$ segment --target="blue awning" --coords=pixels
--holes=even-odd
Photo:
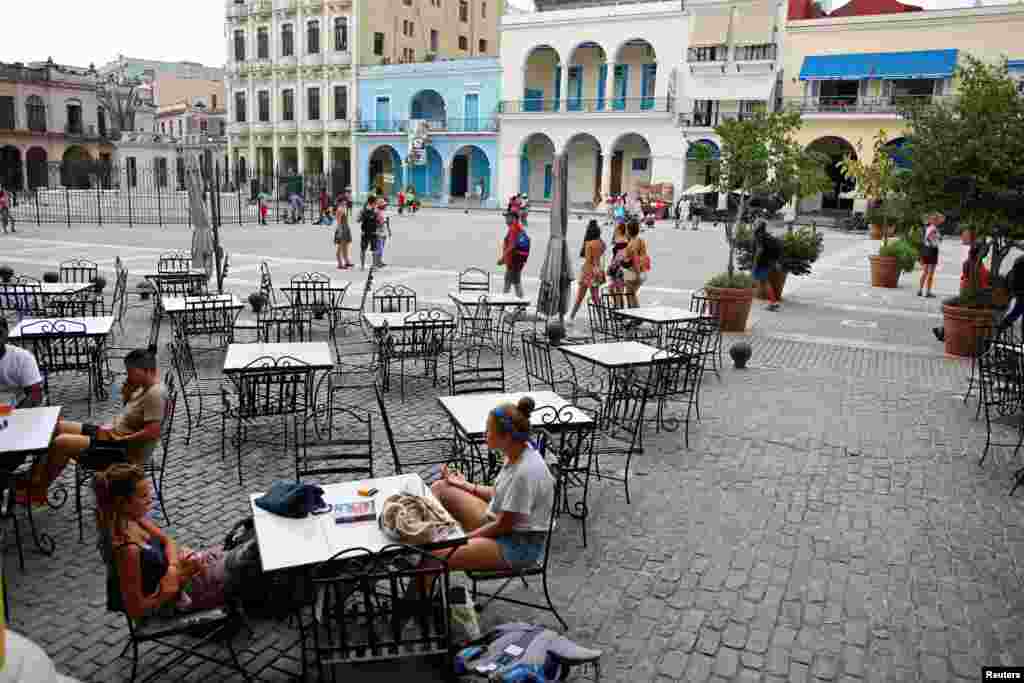
[[[800,75],[800,80],[843,80],[888,79],[945,78],[952,75],[956,66],[958,51],[954,49],[881,53],[867,53],[805,56]]]

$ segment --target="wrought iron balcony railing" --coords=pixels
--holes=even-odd
[[[428,119],[394,119],[389,121],[369,120],[361,120],[356,125],[356,131],[361,132],[386,133],[405,133],[410,130],[412,121],[424,121],[428,131],[439,133],[473,133],[478,132],[485,133],[496,132],[498,128],[498,120],[494,117],[471,117],[469,118]]]
[[[531,98],[520,100],[506,100],[501,102],[499,111],[503,114],[544,113],[662,113],[674,111],[674,102],[671,97],[650,97],[628,98],[608,97],[601,99],[587,99],[573,98],[549,99]]]
[[[687,114],[680,114],[679,121],[679,125],[683,127],[714,127],[727,120],[745,120],[755,115],[751,112],[739,112],[735,111],[719,112],[694,111]]]
[[[871,97],[848,96],[832,97],[783,98],[786,108],[803,113],[854,114],[897,114],[924,105],[933,104],[949,100],[951,96],[921,95],[895,95],[891,96]]]

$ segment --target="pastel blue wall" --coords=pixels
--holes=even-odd
[[[358,74],[358,122],[354,136],[358,159],[353,185],[359,197],[365,196],[370,184],[370,161],[375,151],[382,147],[391,147],[401,160],[407,157],[409,121],[413,113],[429,120],[430,134],[426,165],[391,173],[397,180],[401,176],[405,185],[412,184],[417,188],[417,194],[441,204],[447,203],[452,185],[452,164],[457,153],[467,155],[468,185],[471,192],[481,184],[490,203],[497,206],[497,198],[493,196],[498,186],[497,110],[501,99],[502,72],[498,58],[471,58],[471,59],[363,67]],[[436,96],[422,97],[424,91],[434,91],[444,102],[444,123],[440,122]],[[467,108],[466,95],[475,96]],[[465,147],[476,147],[480,153],[473,153]]]

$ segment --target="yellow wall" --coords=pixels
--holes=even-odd
[[[887,120],[877,119],[860,119],[852,120],[808,118],[804,116],[800,130],[795,137],[805,147],[819,138],[830,136],[841,137],[851,144],[859,156],[869,160],[873,159],[873,146],[874,140],[880,129],[885,129],[887,141],[904,136],[905,121],[892,117]]]

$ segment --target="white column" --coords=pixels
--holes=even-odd
[[[361,42],[360,11],[362,4],[362,0],[353,0],[350,19],[348,23],[349,29],[348,35],[351,64],[349,86],[349,121],[355,120],[358,126],[359,111],[358,74]],[[350,156],[352,197],[354,201],[363,196],[363,186],[361,162],[359,152],[358,137],[353,131],[350,135]],[[354,131],[354,127],[349,128]]]
[[[569,65],[562,64],[559,76],[561,81],[560,90],[559,111],[567,111],[568,107],[568,79]]]

